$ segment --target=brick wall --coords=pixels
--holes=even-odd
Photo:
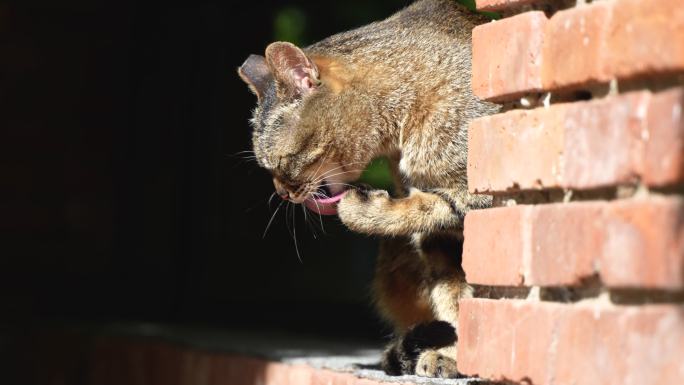
[[[463,263],[469,281],[476,287],[476,298],[460,301],[458,370],[489,379],[538,384],[684,384],[684,117],[684,3],[680,0],[615,0],[589,1],[478,0],[478,9],[503,12],[506,18],[477,27],[473,32],[473,90],[480,98],[504,104],[506,112],[474,121],[469,131],[468,178],[470,192],[495,195],[495,208],[470,212],[466,218]]]

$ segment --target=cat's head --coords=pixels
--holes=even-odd
[[[345,184],[358,178],[366,160],[361,158],[344,143],[350,138],[341,138],[335,123],[340,118],[335,116],[335,96],[330,83],[326,83],[319,68],[322,64],[309,57],[299,48],[290,43],[276,42],[266,47],[265,56],[251,55],[238,70],[239,75],[247,84],[258,100],[252,119],[254,154],[259,165],[270,171],[273,176],[276,192],[283,198],[296,203],[304,203],[313,210],[325,214],[334,214],[333,206],[325,204],[341,199]]]

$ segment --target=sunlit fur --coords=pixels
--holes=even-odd
[[[401,350],[410,337],[415,325],[441,319],[456,326],[459,298],[470,295],[457,253],[465,214],[470,209],[488,207],[491,201],[489,197],[469,195],[466,185],[467,131],[469,122],[474,118],[496,112],[499,107],[476,99],[471,92],[471,29],[485,20],[449,0],[422,0],[383,21],[333,36],[302,50],[314,64],[317,76],[312,91],[298,94],[276,78],[263,91],[252,118],[254,151],[259,164],[273,173],[277,188],[285,189],[300,202],[312,193],[322,181],[330,182],[319,170],[338,170],[334,183],[352,182],[358,177],[361,169],[375,157],[388,156],[392,161],[398,185],[406,187],[407,195],[393,197],[383,191],[349,191],[337,207],[342,223],[354,231],[383,237],[374,284],[375,300],[381,315],[395,327],[397,337],[388,347],[382,364],[389,373],[417,373],[423,376],[455,376],[454,346],[435,346],[405,355]],[[288,61],[270,61],[269,68],[273,73]]]

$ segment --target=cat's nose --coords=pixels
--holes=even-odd
[[[279,181],[278,179],[274,178],[273,181],[276,192],[276,194],[282,198],[283,200],[287,200],[291,197],[292,193],[290,191],[285,185],[285,184]]]
[[[299,204],[304,202],[307,197],[306,184],[286,182],[274,176],[273,181],[276,192],[282,199],[287,200],[291,202]]]
[[[290,194],[289,193],[287,189],[282,185],[279,183],[274,183],[275,185],[276,194],[282,198],[283,200],[287,200],[288,199]]]

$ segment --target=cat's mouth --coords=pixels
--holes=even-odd
[[[311,194],[304,202],[305,206],[310,210],[321,215],[337,215],[337,203],[343,198],[347,191],[346,187],[330,186],[323,183],[318,189],[316,194]]]

